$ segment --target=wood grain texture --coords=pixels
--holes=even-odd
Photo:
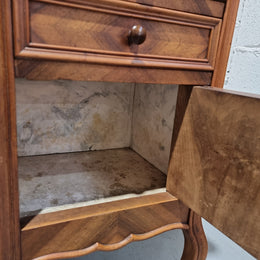
[[[15,60],[15,73],[17,77],[24,77],[28,79],[41,80],[50,80],[65,79],[85,81],[95,81],[118,82],[129,82],[150,83],[167,84],[210,85],[212,72],[203,72],[184,70],[157,69],[143,68],[125,67],[104,65],[77,63],[71,63],[51,61],[29,60]]]
[[[226,8],[224,16],[223,21],[221,32],[220,40],[217,53],[214,73],[213,76],[211,85],[214,87],[223,88],[226,72],[227,65],[229,57],[230,50],[235,26],[237,13],[239,5],[239,0],[227,0],[226,3]]]
[[[179,223],[172,223],[174,224],[169,224],[165,226],[160,227],[152,231],[142,234],[131,234],[121,241],[117,243],[111,244],[107,244],[98,243],[98,242],[89,247],[85,249],[78,250],[67,252],[55,253],[40,257],[35,258],[34,260],[38,260],[57,259],[64,259],[64,257],[78,257],[83,256],[96,251],[106,251],[117,250],[128,244],[132,242],[135,242],[147,239],[167,231],[175,229],[187,229],[188,225],[183,224]]]
[[[189,9],[197,9],[197,14],[204,14],[204,10],[212,9],[215,11],[219,10],[217,6],[221,6],[221,13],[223,13],[224,7],[224,3],[220,3],[210,0],[206,0],[207,4],[204,0],[188,0],[193,3],[187,3],[179,0],[177,1],[172,1],[166,0],[158,2],[157,5],[153,5],[145,3],[143,4],[133,3],[136,1],[128,2],[130,1],[106,0],[97,1],[91,0],[86,1],[82,0],[63,0],[65,1],[41,0],[44,2],[50,2],[73,8],[82,9],[86,8],[93,11],[99,10],[105,7],[109,13],[125,14],[131,17],[139,14],[138,18],[145,18],[152,14],[154,20],[159,14],[159,17],[166,14],[166,17],[171,18],[174,12],[174,17],[182,21],[196,21],[202,24],[209,24],[209,21],[219,21],[208,17],[189,14]],[[15,48],[15,53],[16,55],[26,46],[30,43],[30,35],[29,26],[30,22],[29,13],[29,0],[20,1],[18,0],[13,0],[13,13],[14,11],[13,20],[14,28]],[[183,10],[186,14],[178,11],[172,12],[172,10],[167,9],[171,4],[177,6],[176,10]],[[158,5],[165,8],[164,9],[156,7]],[[96,9],[98,5],[100,9]],[[186,18],[183,19],[184,14]]]
[[[260,118],[258,113],[260,109],[260,98],[241,95],[209,88],[205,89],[197,87],[193,90],[189,103],[170,163],[167,182],[167,190],[179,198],[188,206],[223,232],[253,255],[259,258],[260,230],[260,141]]]
[[[221,18],[223,15],[225,4],[223,1],[205,0],[173,0],[175,1],[169,0],[159,0],[161,1],[155,0],[125,0],[128,1],[135,2],[141,4],[166,8],[193,13],[200,14],[217,17]]]
[[[174,197],[166,193],[157,194],[107,203],[75,209],[40,215],[37,216],[22,229],[22,251],[24,260],[34,259],[41,256],[50,255],[39,259],[59,259],[66,257],[78,256],[92,252],[96,250],[114,250],[123,246],[132,241],[137,240],[145,239],[173,228],[188,229],[188,209]]]
[[[16,138],[15,99],[13,60],[12,46],[11,29],[11,16],[10,1],[6,0],[1,0],[0,3],[0,260],[20,260],[20,232],[19,228],[18,185],[17,171]]]
[[[95,12],[102,7],[107,9],[111,15],[119,15],[129,12],[129,16],[135,15],[135,19],[146,20],[148,14],[152,11],[153,21],[167,23],[172,19],[171,14],[175,15],[176,25],[201,28],[197,32],[212,28],[212,32],[209,36],[209,50],[205,60],[204,51],[202,56],[188,57],[189,61],[182,56],[173,61],[163,57],[163,53],[158,54],[160,61],[154,64],[150,53],[142,53],[139,59],[125,63],[124,59],[131,54],[126,53],[118,55],[117,50],[103,50],[105,56],[107,51],[111,51],[112,64],[115,64],[115,55],[117,55],[117,65],[108,65],[109,62],[95,53],[95,59],[81,53],[85,46],[65,46],[57,45],[54,49],[53,45],[45,42],[31,43],[29,21],[29,1],[13,0],[13,27],[15,42],[14,50],[16,55],[22,55],[15,62],[17,76],[43,80],[58,79],[154,83],[193,85],[210,85],[215,59],[217,63],[217,72],[226,64],[228,53],[227,49],[220,53],[230,41],[230,30],[227,24],[234,23],[237,1],[227,0],[228,5],[224,19],[226,25],[223,29],[217,57],[216,50],[220,26],[220,19],[209,18],[205,15],[222,17],[225,3],[211,0],[160,1],[160,6],[154,7],[152,0],[147,0],[141,5],[132,1],[106,0],[88,0],[89,9]],[[144,239],[172,228],[188,228],[188,208],[179,201],[168,194],[167,197],[149,197],[149,199],[121,201],[79,209],[56,212],[38,216],[32,219],[22,230],[22,249],[23,259],[29,259],[48,254],[76,250],[75,255],[92,251],[99,249],[112,250],[120,247],[135,239]],[[1,0],[0,5],[1,22],[0,27],[0,123],[1,127],[0,170],[1,201],[0,208],[0,258],[4,260],[20,259],[19,225],[16,149],[16,135],[14,89],[13,60],[11,32],[11,6],[9,0]],[[183,258],[188,252],[192,255],[204,256],[205,251],[199,248],[198,243],[201,231],[199,227],[199,220],[195,216],[193,222],[189,222],[194,228],[185,235],[186,245]],[[81,7],[87,2],[84,0],[65,0],[56,2],[77,9],[88,10]],[[257,209],[252,208],[252,198],[248,204],[251,220]],[[250,230],[246,230],[246,235],[240,239],[252,242],[256,237],[249,239]],[[151,67],[142,68],[142,63],[146,58],[150,63]],[[245,226],[241,224],[238,231],[244,231]],[[244,246],[250,251],[253,244]],[[188,14],[179,11],[201,14],[200,15]],[[216,72],[215,78],[223,73]],[[44,0],[46,4],[54,1]],[[132,12],[128,11],[131,4]],[[45,259],[55,259],[49,256]],[[200,249],[202,253],[197,253]]]
[[[24,48],[27,46],[30,41],[29,22],[29,3],[27,0],[23,1],[19,1],[16,0],[12,1],[13,23],[12,25],[13,31],[14,47],[14,55],[18,53]]]
[[[193,87],[194,86],[191,86],[179,85],[178,92],[176,107],[173,129],[171,145],[171,154],[175,145],[184,116],[188,103]]]
[[[150,7],[122,1],[112,0],[98,2],[91,0],[86,1],[78,0],[63,1],[49,0],[38,0],[29,2],[14,1],[14,21],[23,20],[14,29],[15,55],[20,58],[32,58],[58,60],[75,61],[116,65],[144,67],[176,68],[200,70],[213,70],[220,31],[221,19],[203,16],[154,7]],[[133,25],[142,25],[147,32],[147,40],[141,45],[129,44],[128,35]],[[21,13],[21,9],[26,10]]]
[[[208,249],[207,241],[203,228],[201,220],[201,217],[200,217],[192,211],[190,209],[189,222],[189,229],[187,230],[183,230],[185,241],[184,245],[184,249],[181,260],[205,260],[207,255]]]
[[[153,12],[153,8],[142,15],[130,8],[127,12],[112,12],[113,4],[109,9],[100,7],[95,10],[89,9],[87,5],[77,6],[77,9],[70,6],[56,4],[49,0],[46,2],[30,2],[30,19],[31,43],[48,44],[54,47],[65,46],[77,48],[84,48],[87,52],[119,54],[126,54],[137,57],[146,55],[149,57],[163,57],[169,59],[179,58],[194,59],[207,59],[208,54],[209,38],[212,28],[212,24],[218,25],[220,20],[209,18],[207,22],[203,16],[200,22],[198,17],[194,17],[194,22],[192,22],[192,16],[183,13],[181,20],[176,19],[174,12],[160,16]],[[147,37],[144,43],[138,46],[134,44],[129,45],[128,38],[129,31],[133,25],[139,25],[146,29],[147,33]]]
[[[205,260],[207,255],[208,245],[207,247],[207,242],[201,222],[201,218],[192,211],[190,211],[189,216],[189,230],[183,230],[185,241],[184,245],[184,249],[181,260]],[[177,139],[183,120],[186,109],[192,92],[193,86],[179,85],[178,93],[174,123],[173,131],[172,136],[171,151],[171,155],[175,146]]]
[[[176,69],[204,71],[211,71],[214,69],[210,63],[202,61],[176,60],[159,59],[139,57],[128,57],[112,55],[100,54],[85,53],[84,51],[71,51],[66,47],[62,47],[58,50],[49,45],[48,48],[42,46],[38,44],[33,44],[32,43],[33,47],[27,47],[20,52],[18,58],[21,59],[37,59],[55,61],[78,62],[92,64],[108,65],[121,66],[125,66],[141,68],[147,68],[170,69]]]
[[[70,42],[75,37],[70,37],[69,46],[50,44],[46,44],[45,40],[39,37],[35,39],[40,43],[30,41],[29,18],[29,5],[28,1],[22,1],[14,0],[14,20],[15,54],[22,59],[39,59],[67,61],[71,63],[77,61],[87,63],[94,69],[97,63],[102,64],[100,68],[105,64],[112,64],[118,66],[130,66],[139,67],[162,68],[190,70],[210,71],[214,70],[214,75],[211,85],[218,87],[223,87],[223,85],[232,37],[239,0],[216,1],[214,0],[199,0],[179,1],[172,1],[166,0],[154,3],[156,1],[150,0],[129,1],[111,0],[107,1],[103,0],[100,1],[88,0],[86,8],[86,1],[80,0],[68,0],[64,1],[44,0],[39,0],[41,5],[46,5],[53,3],[61,5],[64,10],[70,9],[70,12],[77,12],[74,10],[80,10],[80,12],[95,12],[105,9],[111,13],[106,15],[118,17],[124,14],[131,16],[136,15],[135,19],[147,22],[146,17],[151,16],[154,23],[154,19],[172,19],[171,13],[174,12],[174,18],[184,25],[184,23],[193,23],[202,26],[198,31],[204,30],[210,25],[212,29],[209,40],[207,59],[196,58],[176,57],[173,59],[168,59],[169,55],[157,55],[156,59],[148,52],[148,48],[146,53],[138,53],[138,47],[134,46],[132,50],[128,51],[122,51],[122,46],[126,46],[124,41],[116,43],[112,40],[109,41],[109,49],[112,45],[112,50],[97,50],[72,46],[79,44]],[[88,36],[101,48],[97,34],[102,38],[102,32],[93,30]],[[225,6],[227,3],[222,27],[219,19],[215,19],[204,15],[209,15],[221,17]],[[185,83],[188,82],[184,79],[180,82],[170,82],[168,83],[203,85],[200,83]],[[167,50],[167,44],[163,48],[159,48],[160,45],[154,44],[156,50]],[[64,29],[58,31],[55,35],[59,38],[57,35],[64,34]],[[186,50],[178,54],[183,55],[191,52]],[[163,78],[160,74],[163,70],[159,70],[156,74]],[[124,33],[117,31],[122,38]],[[62,18],[66,20],[67,11]],[[85,44],[83,37],[80,44]],[[163,35],[161,40],[165,41],[165,35]],[[203,15],[195,15],[192,13],[205,14]],[[221,37],[219,42],[220,28],[221,30]],[[74,19],[72,24],[74,24],[76,19]],[[167,26],[172,25],[167,22]],[[20,66],[20,71],[24,68]],[[180,72],[177,78],[180,78]],[[63,44],[64,39],[61,38]],[[21,74],[25,75],[25,71]],[[30,2],[34,4],[37,2]]]

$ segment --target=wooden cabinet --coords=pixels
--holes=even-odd
[[[199,217],[178,199],[165,190],[166,176],[136,153],[126,148],[105,151],[83,152],[70,154],[42,155],[31,157],[17,158],[17,132],[15,92],[14,78],[26,78],[30,80],[63,80],[169,84],[180,84],[178,95],[174,127],[172,137],[172,149],[174,146],[193,85],[214,85],[222,88],[236,14],[239,1],[192,0],[186,1],[162,1],[144,0],[140,1],[104,0],[95,1],[89,0],[36,0],[4,0],[0,2],[1,17],[0,44],[1,48],[0,63],[0,110],[1,120],[0,177],[1,193],[0,216],[1,232],[0,249],[1,259],[61,259],[67,257],[80,256],[98,250],[114,250],[134,241],[145,239],[174,228],[184,229],[185,245],[182,259],[205,259],[207,247]],[[71,201],[64,200],[60,205],[54,200],[43,199],[44,203],[39,208],[49,207],[53,210],[37,213],[35,208],[21,210],[23,218],[19,218],[18,171],[21,178],[27,178],[30,187],[36,190],[45,177],[61,174],[61,180],[66,180],[64,172],[71,174],[81,170],[83,160],[91,170],[99,174],[99,180],[95,177],[77,185],[86,186],[86,192],[83,199],[84,203],[76,205]],[[105,189],[98,190],[99,183],[116,188],[116,178],[121,174],[126,174],[126,188],[119,194],[112,187],[110,193]],[[141,193],[155,188],[164,188],[153,193],[125,196],[129,193]],[[139,178],[145,180],[145,186],[139,187]],[[71,182],[76,181],[77,175],[70,175]],[[24,193],[20,183],[20,197]],[[63,188],[67,191],[69,187],[68,182]],[[114,199],[115,195],[125,195]],[[101,197],[103,201],[94,201]],[[53,208],[54,204],[60,208]],[[113,167],[113,179],[111,173]]]

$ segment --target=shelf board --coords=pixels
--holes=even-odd
[[[81,202],[85,202],[127,194],[140,194],[146,191],[165,187],[166,181],[166,175],[145,160],[131,149],[125,148],[108,150],[70,153],[20,157],[18,159],[19,184],[20,194],[20,216],[24,217],[38,214],[42,211],[51,208],[69,204],[76,204]]]

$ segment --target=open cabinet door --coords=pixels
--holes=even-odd
[[[204,218],[250,253],[256,257],[260,258],[260,97],[252,96],[211,88],[195,87],[192,92],[184,118],[171,159],[168,173],[167,186],[168,192],[177,197],[185,204],[198,214]]]

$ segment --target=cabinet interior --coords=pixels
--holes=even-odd
[[[17,140],[20,205],[20,216],[24,217],[46,212],[85,205],[89,203],[112,199],[118,196],[135,196],[149,191],[156,192],[165,187],[171,142],[178,87],[174,85],[164,85],[121,83],[86,82],[62,80],[54,81],[31,81],[18,78],[16,82]]]

